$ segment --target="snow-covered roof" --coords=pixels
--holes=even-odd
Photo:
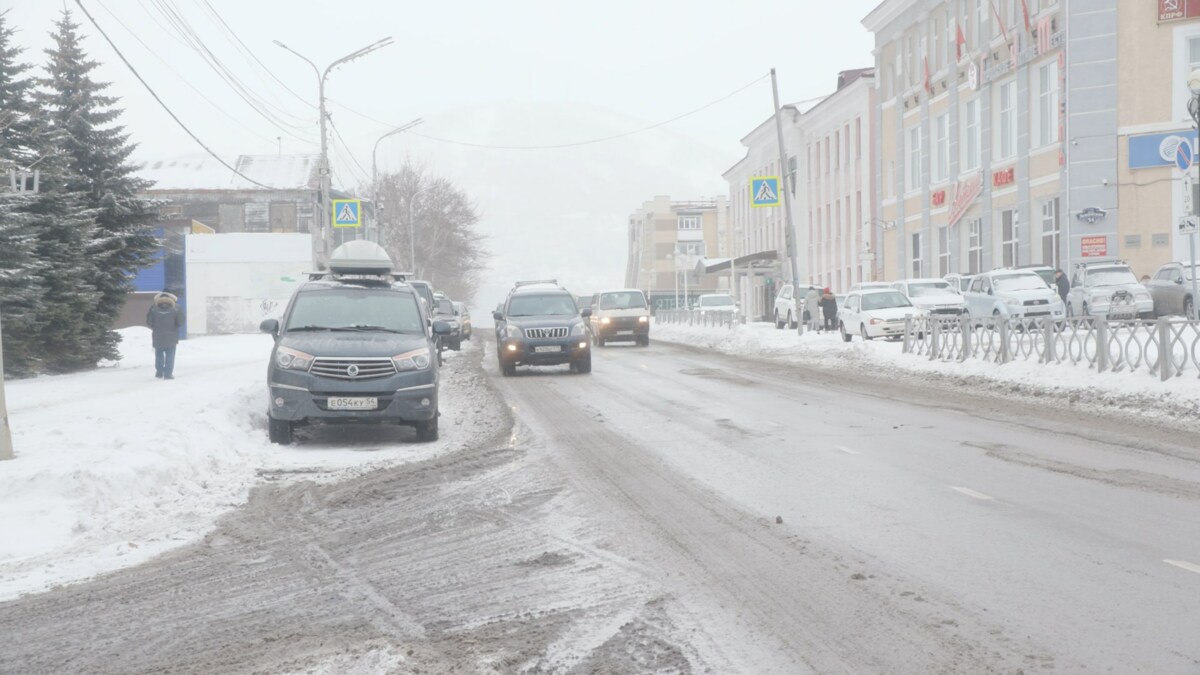
[[[291,154],[287,155],[242,155],[230,163],[250,180],[237,175],[214,157],[207,155],[190,155],[143,162],[137,169],[137,176],[154,182],[153,190],[253,190],[266,189],[255,182],[280,190],[316,189],[318,185],[318,154]]]
[[[186,255],[189,263],[232,262],[268,263],[273,262],[308,262],[312,255],[312,238],[310,234],[287,233],[224,233],[214,234],[188,235],[186,242]]]

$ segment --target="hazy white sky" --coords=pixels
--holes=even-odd
[[[371,144],[387,127],[349,112],[346,107],[395,125],[419,116],[435,123],[441,112],[498,101],[584,103],[607,108],[652,124],[704,105],[777,67],[783,101],[802,100],[830,92],[838,70],[871,65],[870,38],[859,22],[878,0],[789,0],[728,2],[631,0],[592,2],[471,0],[456,2],[371,0],[83,0],[88,9],[160,95],[200,137],[224,155],[274,152],[279,135],[285,152],[308,151],[316,145],[316,112],[284,89],[241,50],[214,15],[214,11],[272,73],[308,101],[316,101],[315,76],[306,64],[271,43],[283,41],[321,66],[381,37],[393,36],[396,44],[341,68],[329,77],[330,109],[344,138],[363,166],[369,168]],[[90,55],[103,63],[98,77],[111,82],[127,111],[123,120],[141,146],[140,158],[195,152],[197,148],[154,103],[77,10],[74,0],[1,0],[31,61],[41,63],[52,21],[65,5],[76,11]],[[738,139],[770,113],[770,88],[766,82],[669,128],[736,156]],[[273,109],[284,128],[253,111],[178,34],[167,18],[172,11],[182,17],[205,46]],[[536,130],[513,129],[513,138],[523,144],[537,138]],[[505,138],[477,139],[456,135],[460,140],[505,143]],[[387,152],[403,153],[403,143],[387,143]],[[549,142],[572,141],[560,129]],[[454,131],[436,127],[441,136]]]

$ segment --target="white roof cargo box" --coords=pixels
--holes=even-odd
[[[394,265],[382,247],[373,242],[365,240],[353,240],[345,243],[337,247],[330,256],[329,265],[330,271],[336,275],[390,275]]]

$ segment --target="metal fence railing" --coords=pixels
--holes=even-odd
[[[656,321],[666,324],[688,325],[695,326],[732,328],[743,322],[734,313],[726,312],[703,311],[692,309],[660,309],[655,314]]]
[[[1098,372],[1144,371],[1165,381],[1186,374],[1200,377],[1200,322],[1185,319],[1129,320],[1111,321],[1095,318],[1072,318],[1064,320],[991,317],[980,319],[926,316],[909,318],[906,322],[903,351],[933,360],[963,362],[971,358],[1002,364],[1018,361],[1034,361],[1046,364],[1056,363],[1084,364]]]

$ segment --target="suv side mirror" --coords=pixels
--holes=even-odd
[[[498,322],[504,320],[502,312],[498,311],[494,311],[492,314],[493,319]]]
[[[271,318],[270,319],[266,319],[261,322],[259,328],[261,332],[277,335],[279,330],[279,320]]]
[[[989,287],[986,292],[987,292],[988,295],[993,295],[993,289]]]
[[[585,308],[580,311],[580,315],[584,318],[589,318],[592,314],[592,310],[589,308]]]
[[[1182,277],[1179,277],[1174,279],[1174,283],[1178,285],[1182,285],[1183,281]]]
[[[432,328],[434,335],[447,335],[451,333],[451,327],[449,323],[441,320],[433,321]]]

